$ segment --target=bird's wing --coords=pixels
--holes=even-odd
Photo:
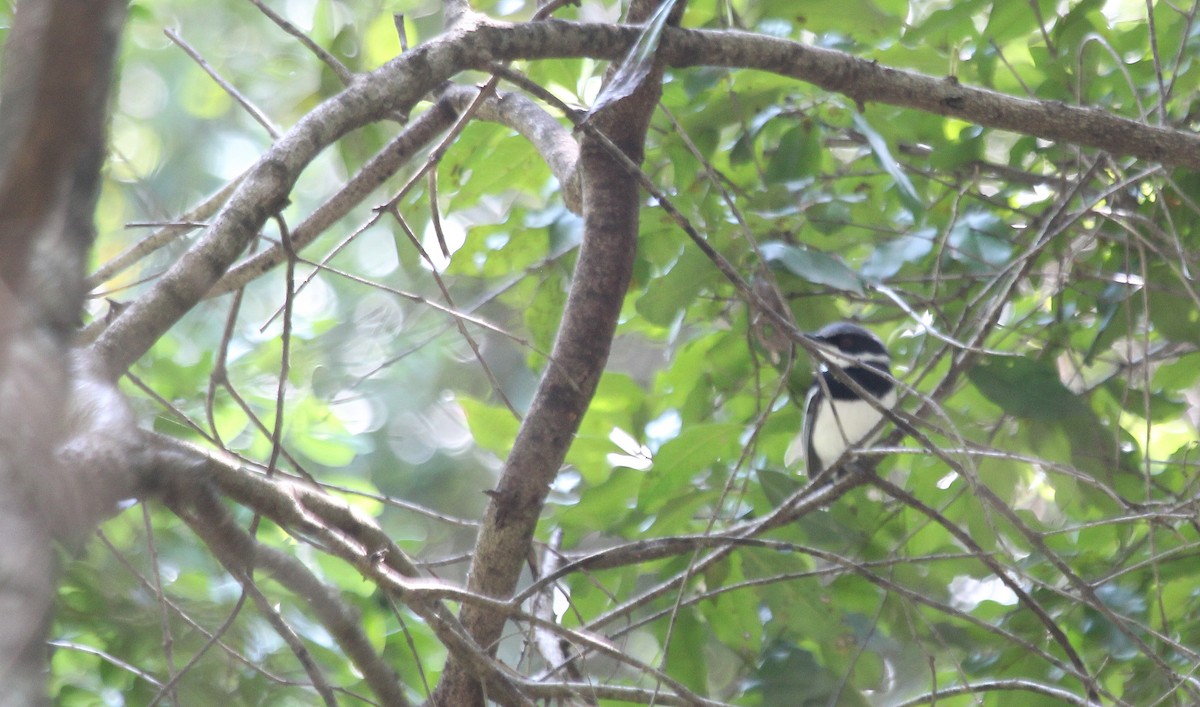
[[[810,479],[821,470],[813,468],[817,458],[811,438],[810,432],[814,423],[820,400],[825,394],[820,387],[818,378],[810,388],[805,400],[803,423],[798,441],[801,447],[800,454],[804,460],[805,472]]]

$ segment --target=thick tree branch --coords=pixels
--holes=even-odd
[[[438,101],[434,106],[407,125],[404,130],[366,163],[337,192],[318,207],[291,231],[292,245],[297,250],[307,246],[383,184],[420,151],[454,123],[456,114],[447,101]],[[213,288],[206,296],[215,297],[239,289],[286,260],[287,256],[281,243],[254,254],[232,268]]]
[[[910,108],[1054,141],[1086,146],[1117,154],[1170,165],[1200,168],[1200,137],[1191,131],[1176,130],[1117,116],[1101,109],[1066,105],[1058,101],[1036,101],[963,85],[953,77],[934,77],[912,71],[892,68],[840,51],[814,47],[782,39],[731,31],[672,30],[665,35],[661,56],[673,66],[720,66],[757,69],[789,76],[850,97],[861,105],[876,102]]]
[[[83,5],[67,2],[28,2],[21,5],[4,56],[3,109],[0,113],[0,253],[0,279],[11,291],[22,291],[27,277],[35,278],[25,295],[27,301],[36,296],[43,309],[37,313],[59,327],[70,327],[77,315],[82,291],[81,267],[93,237],[92,217],[106,142],[106,112],[113,57],[125,14],[124,2],[112,0]],[[49,286],[50,292],[38,292],[40,286]]]
[[[581,144],[579,163],[583,193],[584,235],[572,285],[552,353],[553,363],[546,369],[493,492],[472,557],[467,586],[472,592],[505,599],[513,594],[549,489],[557,474],[604,370],[633,266],[640,206],[638,185],[626,175],[624,166],[610,152],[609,146],[587,134]],[[593,125],[636,163],[641,163],[646,130],[661,93],[661,68],[656,66],[631,94],[590,117]],[[468,680],[462,668],[452,661],[437,689],[434,702],[467,706],[483,703],[478,683]],[[505,617],[470,604],[463,608],[463,622],[479,644],[493,649],[501,634]]]
[[[639,27],[545,21],[520,25],[506,25],[479,20],[405,53],[325,102],[294,127],[263,156],[204,237],[147,293],[121,314],[95,344],[114,376],[121,373],[213,287],[269,216],[284,204],[292,184],[317,153],[347,132],[400,111],[406,112],[441,82],[468,68],[485,70],[497,61],[588,56],[603,59],[619,59],[636,39]],[[849,96],[861,103],[876,101],[918,109],[1057,141],[1064,141],[1172,165],[1200,167],[1200,138],[1192,133],[1143,124],[1098,110],[1010,97],[991,91],[963,86],[958,82],[890,68],[845,53],[747,33],[667,29],[658,53],[661,62],[678,67],[703,65],[758,69],[796,78]]]
[[[203,237],[146,293],[122,312],[92,346],[106,363],[113,379],[122,373],[206,294],[240,254],[268,218],[283,207],[299,174],[324,148],[357,127],[386,117],[396,111],[406,112],[442,81],[473,62],[472,31],[451,33],[408,52],[317,107],[273,145],[256,164]]]
[[[350,608],[343,605],[333,589],[324,585],[288,555],[259,544],[245,530],[238,528],[221,506],[213,501],[217,492],[247,506],[295,534],[311,540],[357,568],[420,615],[471,674],[488,685],[490,695],[503,704],[532,705],[517,689],[510,673],[503,670],[470,636],[441,600],[484,602],[489,610],[505,616],[514,612],[506,605],[441,582],[422,578],[402,550],[373,522],[356,513],[347,503],[298,481],[251,472],[232,460],[165,437],[146,433],[143,444],[163,461],[150,489],[189,522],[235,576],[249,568],[263,568],[308,603],[362,671],[385,704],[405,704],[396,677],[364,639]]]
[[[0,103],[0,507],[0,630],[0,705],[39,705],[45,703],[46,637],[54,586],[52,537],[62,538],[97,521],[92,506],[75,507],[74,503],[117,488],[117,482],[81,476],[73,466],[59,464],[54,451],[73,442],[69,337],[76,325],[83,296],[83,265],[94,234],[92,222],[106,140],[106,113],[114,57],[126,8],[123,1],[29,0],[20,4],[5,48]],[[73,447],[71,457],[90,462],[87,448]]]
[[[322,204],[292,231],[292,244],[297,249],[305,247],[357,205],[450,126],[478,93],[477,89],[456,85],[447,87],[431,108],[407,125],[403,132],[365,164],[337,193]],[[563,188],[563,197],[569,208],[578,212],[580,208],[576,169],[578,146],[570,132],[533,102],[518,94],[498,94],[485,98],[475,116],[480,119],[507,125],[526,137],[547,163]],[[286,254],[281,244],[259,252],[234,266],[206,296],[215,297],[240,288],[286,260]]]
[[[912,71],[896,69],[840,51],[815,47],[788,40],[736,31],[666,29],[657,58],[670,67],[711,66],[761,70],[788,76],[846,95],[860,104],[879,102],[954,117],[989,127],[1003,129],[1049,140],[1081,145],[1173,166],[1200,168],[1200,137],[1189,131],[1151,125],[1093,108],[1066,105],[1058,101],[1035,101],[963,85],[952,77],[935,77]],[[511,27],[492,26],[481,32],[488,42],[492,33],[504,33],[504,39],[495,38],[499,60],[556,58],[564,48],[562,42],[577,42],[583,56],[618,59],[636,38],[640,27],[576,24],[556,20]],[[509,50],[521,51],[517,57]]]

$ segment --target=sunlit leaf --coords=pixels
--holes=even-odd
[[[474,400],[466,398],[459,398],[458,403],[464,409],[475,443],[500,455],[506,454],[516,433],[518,422],[509,411]]]

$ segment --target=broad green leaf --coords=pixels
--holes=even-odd
[[[1129,462],[1118,455],[1119,445],[1113,431],[1105,426],[1084,400],[1063,386],[1055,369],[1048,365],[1025,358],[1014,357],[990,361],[974,368],[968,374],[968,378],[987,398],[1010,414],[1030,421],[1028,432],[1043,444],[1054,439],[1057,433],[1063,433],[1069,441],[1070,461],[1093,474],[1109,481],[1118,468],[1130,469]]]
[[[769,469],[757,469],[756,473],[762,489],[773,506],[777,507],[793,493],[802,486],[801,480],[792,475]]]
[[[861,269],[862,276],[868,280],[883,281],[898,273],[905,264],[918,262],[932,251],[937,232],[932,228],[921,228],[913,232],[886,242],[874,250]]]
[[[651,323],[661,326],[669,326],[679,314],[688,308],[710,281],[718,275],[714,265],[698,249],[688,247],[665,275],[654,279],[649,283],[644,293],[636,302],[637,311]]]
[[[692,480],[706,474],[710,466],[717,463],[732,461],[738,449],[738,439],[744,430],[740,425],[715,423],[690,426],[678,436],[663,445],[654,456],[652,468],[648,471],[639,507],[649,512],[662,507],[672,496],[690,489]]]
[[[525,323],[531,333],[533,345],[542,352],[549,353],[555,337],[567,297],[562,279],[554,273],[538,287],[533,301],[525,312]],[[541,356],[531,351],[530,355],[537,355],[540,362]]]
[[[845,685],[832,671],[820,664],[812,653],[788,642],[777,640],[766,648],[751,683],[753,688],[761,697],[761,704],[765,707],[793,707],[799,704],[827,704],[831,702],[849,706],[861,705],[865,707],[869,702],[851,687]]]
[[[972,268],[981,270],[1006,265],[1014,251],[1011,244],[1012,232],[1000,218],[991,212],[972,211],[958,220],[951,229],[947,242],[953,249],[953,257]]]
[[[607,478],[597,484],[583,489],[578,503],[566,509],[560,514],[560,524],[565,528],[577,531],[581,535],[593,533],[600,529],[617,532],[635,504],[644,479],[644,472],[624,467],[617,467],[612,469]]]
[[[851,204],[845,197],[821,202],[813,205],[804,210],[804,214],[809,223],[815,230],[824,235],[831,235],[840,231],[846,226],[854,222]]]
[[[907,9],[896,0],[806,0],[798,17],[796,12],[797,6],[792,2],[774,2],[782,15],[790,18],[797,17],[797,23],[805,30],[816,33],[839,32],[852,35],[863,40],[873,39],[895,30]],[[854,22],[845,22],[848,17],[854,18]]]
[[[657,6],[654,12],[646,22],[637,40],[615,74],[597,98],[591,110],[593,115],[609,105],[632,94],[642,83],[653,68],[662,32],[676,4],[676,0],[667,0]]]
[[[1109,283],[1097,297],[1099,320],[1095,336],[1084,358],[1085,363],[1091,363],[1098,352],[1106,348],[1127,332],[1128,317],[1116,316],[1123,311],[1130,313],[1123,308],[1137,290],[1131,286],[1118,283]]]
[[[982,34],[988,39],[1002,45],[1017,37],[1024,36],[1036,31],[1039,17],[1054,16],[1055,4],[1047,0],[1033,0],[1038,3],[1038,12],[1032,11],[1028,4],[998,1],[992,3],[992,10],[988,17],[988,22]]]
[[[1200,309],[1193,300],[1185,296],[1161,291],[1156,289],[1150,293],[1150,318],[1157,332],[1170,341],[1181,343],[1200,344]]]
[[[1156,369],[1152,378],[1152,382],[1156,390],[1173,391],[1180,391],[1193,386],[1200,377],[1200,353],[1189,353]]]
[[[945,48],[975,36],[977,32],[974,22],[981,8],[989,4],[993,0],[965,0],[934,11],[917,24],[903,30],[902,37],[906,45],[917,46],[929,43]]]
[[[854,126],[865,137],[876,162],[891,178],[901,201],[917,221],[924,212],[926,207],[922,198],[901,166],[893,157],[885,139],[873,128],[861,114],[855,113],[854,118]]]
[[[1087,414],[1088,408],[1084,402],[1061,383],[1057,371],[1050,365],[1022,357],[1007,357],[990,360],[974,367],[968,373],[968,377],[978,390],[1007,413],[1023,419],[1049,421]]]
[[[465,397],[459,397],[458,402],[465,414],[476,444],[502,457],[506,457],[516,435],[519,424],[510,411],[503,408]]]
[[[834,258],[826,254],[779,242],[769,242],[761,245],[760,250],[767,263],[777,263],[792,273],[814,284],[823,285],[861,295],[863,290],[861,278],[856,273]]]
[[[791,128],[784,133],[768,162],[765,176],[767,183],[781,183],[812,176],[820,167],[825,148],[822,139],[822,132],[815,124],[807,123]]]
[[[704,654],[709,638],[709,632],[694,608],[686,607],[678,611],[674,616],[671,650],[667,652],[667,666],[671,673],[694,691],[702,695],[708,688],[708,681],[707,661]]]

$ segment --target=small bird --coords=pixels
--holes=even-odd
[[[803,428],[792,446],[800,446],[799,453],[804,457],[807,476],[811,480],[821,474],[849,448],[869,445],[876,437],[870,433],[878,426],[883,414],[830,371],[830,365],[840,368],[848,377],[873,396],[881,407],[890,408],[896,404],[897,394],[890,370],[890,356],[882,341],[867,329],[849,322],[836,322],[806,336],[824,351],[826,360],[819,363],[814,381],[806,396]],[[798,456],[789,451],[789,457]]]

